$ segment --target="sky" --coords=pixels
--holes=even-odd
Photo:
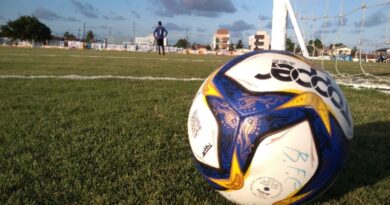
[[[110,0],[4,0],[0,0],[0,24],[4,24],[9,20],[14,20],[20,16],[27,15],[34,15],[51,28],[54,35],[61,36],[67,31],[77,36],[82,35],[84,22],[87,30],[92,30],[99,39],[109,35],[132,38],[135,32],[135,36],[145,36],[152,33],[158,21],[162,21],[169,32],[168,40],[170,44],[174,44],[178,39],[188,37],[191,42],[206,44],[211,43],[213,35],[217,28],[226,28],[230,30],[233,43],[241,40],[247,45],[248,37],[259,30],[271,31],[272,1],[268,0]],[[363,11],[359,9],[345,17],[342,22],[337,18],[322,19],[314,21],[312,17],[331,16],[336,16],[340,13],[347,13],[361,6],[361,1],[331,0],[290,0],[300,20],[300,26],[303,31],[305,39],[319,38],[327,44],[341,42],[350,46],[358,45],[359,41],[365,42],[367,47],[380,46],[389,38],[390,0],[362,0],[369,5],[373,5],[379,2],[387,2],[383,5],[367,9],[364,15],[364,32],[361,33]],[[294,32],[290,28],[288,36],[295,40]],[[302,20],[308,17],[312,20]]]

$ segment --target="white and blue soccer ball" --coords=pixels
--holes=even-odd
[[[311,62],[295,54],[279,51],[256,51],[236,58],[223,66],[208,77],[199,90],[194,100],[189,114],[188,125],[189,140],[197,169],[210,185],[229,200],[241,204],[298,204],[310,201],[320,194],[331,184],[346,162],[349,141],[353,138],[353,125],[349,108],[345,97],[333,79],[323,70]]]

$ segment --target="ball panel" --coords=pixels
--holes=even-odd
[[[316,171],[319,163],[312,133],[308,121],[303,121],[298,124],[279,132],[269,136],[260,143],[252,160],[251,166],[246,175],[245,183],[242,189],[235,191],[229,191],[228,195],[244,204],[256,201],[263,204],[271,204],[286,198],[300,189],[309,181]],[[226,195],[226,192],[219,192],[223,195]],[[296,143],[297,141],[305,143]]]
[[[192,151],[196,159],[201,162],[211,167],[220,168],[219,160],[218,139],[218,124],[208,106],[205,97],[202,93],[198,93],[193,103],[191,108],[190,113],[188,120],[188,129],[189,139]]]
[[[331,116],[331,120],[332,133],[328,136],[322,133],[325,133],[323,129],[320,125],[321,121],[317,118],[310,119],[311,128],[313,133],[316,137],[315,137],[319,159],[320,164],[319,165],[317,171],[310,181],[307,185],[303,187],[297,195],[305,193],[310,193],[304,198],[300,200],[301,203],[308,202],[314,198],[320,195],[329,185],[333,183],[341,169],[346,165],[349,147],[349,142],[345,136],[343,131],[337,121]]]

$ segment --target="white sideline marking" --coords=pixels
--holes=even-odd
[[[86,80],[109,79],[115,79],[134,80],[157,81],[182,81],[186,82],[193,81],[198,81],[202,82],[206,79],[202,78],[184,78],[164,77],[142,76],[125,76],[103,75],[92,76],[74,75],[0,75],[0,79],[56,79],[79,80]],[[383,93],[390,94],[390,86],[384,85],[365,84],[349,83],[344,82],[340,80],[336,80],[337,83],[343,85],[356,89],[360,89],[362,88],[379,90]]]
[[[357,83],[350,83],[337,80],[336,81],[338,84],[346,86],[351,87],[358,90],[363,89],[370,89],[377,90],[381,92],[386,94],[390,94],[390,86],[386,85],[369,84]]]
[[[86,55],[64,55],[50,54],[46,54],[30,55],[26,53],[23,53],[19,54],[1,54],[0,57],[1,55],[8,56],[28,56],[47,57],[64,57],[83,58],[99,58],[118,59],[133,59],[152,60],[156,60],[167,61],[171,60],[180,61],[202,62],[222,62],[222,60],[201,59],[197,59],[179,58],[164,58],[146,57],[142,57],[122,56],[106,56]]]
[[[58,79],[79,80],[86,80],[107,79],[117,79],[138,80],[159,81],[203,81],[206,79],[202,78],[184,78],[164,77],[142,76],[125,76],[103,75],[93,76],[73,75],[0,75],[0,79]]]

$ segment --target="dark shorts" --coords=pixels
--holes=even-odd
[[[160,46],[164,46],[164,39],[157,39],[157,45]]]

